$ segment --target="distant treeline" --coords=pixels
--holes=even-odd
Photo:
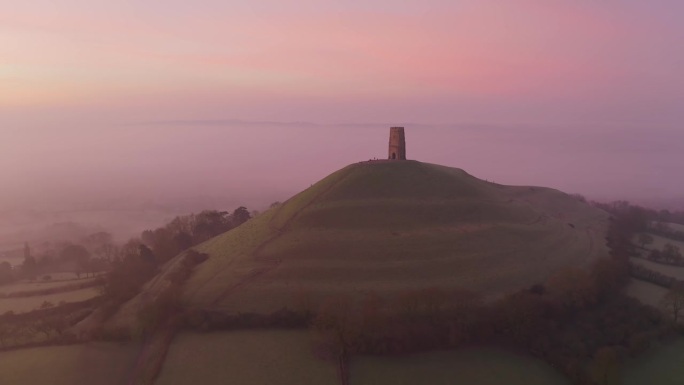
[[[648,230],[652,233],[670,239],[684,242],[684,231],[675,230],[673,229],[665,223],[661,222],[657,222],[651,225]]]
[[[239,226],[251,218],[250,212],[244,207],[239,207],[232,212],[209,210],[200,213],[177,217],[167,224],[157,229],[144,231],[139,238],[132,239],[123,246],[112,261],[110,271],[106,277],[106,284],[104,290],[104,297],[111,305],[113,311],[120,304],[136,295],[144,283],[152,277],[159,271],[159,267],[184,251],[209,239]]]

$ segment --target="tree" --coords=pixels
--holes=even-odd
[[[616,385],[620,383],[619,362],[619,358],[617,352],[614,348],[606,347],[602,347],[596,351],[592,364],[592,375],[597,384],[602,385]]]
[[[25,260],[29,258],[31,258],[31,250],[28,243],[26,242],[24,245],[24,251],[23,249],[24,258]]]
[[[83,243],[94,252],[98,252],[104,245],[113,244],[113,238],[111,234],[107,232],[98,232],[92,234],[88,236],[83,239]]]
[[[641,246],[641,247],[645,249],[645,246],[648,245],[652,244],[654,242],[654,238],[650,235],[646,233],[641,233],[638,238],[638,241]]]
[[[73,263],[74,272],[80,279],[81,274],[89,272],[90,253],[84,246],[70,243],[65,246],[59,253],[59,258],[63,261],[69,261]]]
[[[662,254],[666,261],[672,263],[679,262],[677,261],[681,260],[681,256],[680,249],[676,246],[673,245],[669,243],[665,244],[663,249]]]
[[[594,302],[596,300],[597,292],[596,282],[587,271],[577,268],[567,268],[552,275],[549,279],[546,286],[550,294],[556,298],[558,302],[568,309],[577,309]]]
[[[231,220],[228,212],[211,210],[206,210],[194,216],[194,223],[192,231],[195,243],[199,243],[209,239],[215,236],[231,229]]]
[[[236,227],[251,219],[251,215],[246,207],[242,206],[236,209],[235,209],[231,216],[233,226]]]
[[[8,346],[8,341],[13,335],[15,330],[14,326],[8,323],[2,322],[0,322],[0,344],[3,348]]]
[[[12,267],[9,262],[5,261],[4,261],[0,263],[0,284],[3,284],[8,283],[14,280],[14,277]]]
[[[684,308],[684,283],[678,282],[671,288],[661,301],[661,306],[672,318],[675,323],[677,323],[679,318],[680,313]]]
[[[28,244],[25,244],[24,251],[24,260],[22,266],[22,272],[28,279],[34,280],[38,272],[38,267],[35,258],[31,254]]]

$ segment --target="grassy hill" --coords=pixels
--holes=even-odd
[[[488,297],[493,297],[543,281],[554,272],[567,266],[581,266],[608,253],[603,240],[608,221],[607,214],[561,192],[549,188],[504,186],[480,180],[459,169],[411,161],[393,162],[380,161],[353,164],[334,173],[279,206],[264,213],[238,228],[196,247],[198,251],[208,253],[211,257],[196,269],[184,288],[182,299],[185,306],[237,312],[271,312],[286,306],[292,307],[303,292],[314,300],[328,295],[375,292],[381,295],[428,287],[473,289]],[[148,284],[144,293],[122,310],[135,308],[134,304],[152,296],[157,281]]]
[[[353,360],[351,370],[351,385],[411,385],[428,383],[432,385],[469,384],[490,385],[561,385],[571,383],[544,363],[530,357],[517,355],[503,350],[491,348],[470,348],[453,351],[441,351],[397,357],[360,357]]]
[[[128,376],[137,356],[138,346],[133,344],[92,343],[84,345],[58,346],[34,348],[0,352],[0,383],[21,385],[26,384],[80,385],[90,384],[115,385],[127,383]]]

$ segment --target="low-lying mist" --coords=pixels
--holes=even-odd
[[[122,239],[163,223],[176,215],[209,209],[230,210],[243,205],[254,211],[266,208],[271,202],[284,200],[330,173],[350,163],[385,157],[388,127],[398,123],[331,125],[226,121],[174,121],[131,124],[108,128],[67,128],[3,129],[0,147],[0,242],[12,243],[54,238],[70,224],[84,232],[105,230]],[[579,128],[479,126],[475,125],[435,126],[406,123],[408,158],[462,168],[480,178],[505,184],[548,186],[600,200],[624,199],[653,206],[677,209],[684,205],[684,182],[677,171],[683,160],[680,143],[684,142],[684,133],[674,130],[660,130],[658,134],[639,128]]]

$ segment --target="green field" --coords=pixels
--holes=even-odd
[[[679,340],[664,346],[659,347],[647,355],[634,361],[624,365],[623,382],[624,385],[679,385],[684,384],[684,350],[684,339]]]
[[[646,249],[651,250],[663,250],[665,245],[669,243],[679,248],[682,253],[684,253],[684,242],[679,241],[656,235],[648,233],[654,240],[652,244],[646,245]],[[638,236],[636,236],[634,242],[638,243]],[[643,250],[641,254],[644,254]]]
[[[675,223],[666,223],[667,226],[673,231],[679,231],[684,232],[684,225]]]
[[[138,350],[136,345],[125,345],[109,343],[91,343],[93,344],[23,349],[0,353],[0,384],[23,385],[119,385],[126,384],[132,367],[134,365]]]
[[[39,308],[45,300],[56,306],[63,301],[68,303],[84,301],[95,297],[100,294],[100,288],[88,288],[72,291],[48,295],[17,298],[0,298],[0,314],[10,311],[17,313],[21,313],[31,311]]]
[[[674,266],[668,265],[647,260],[641,258],[631,257],[630,261],[636,265],[642,266],[650,270],[658,272],[662,274],[682,280],[684,279],[684,267]]]
[[[558,385],[571,384],[563,376],[541,361],[532,358],[521,356],[497,349],[480,348],[446,352],[435,352],[395,358],[381,357],[365,357],[354,359],[352,363],[351,385],[452,385],[456,384],[471,385]]]
[[[644,281],[632,278],[631,278],[629,283],[625,289],[627,295],[637,299],[643,303],[652,306],[659,307],[662,299],[667,292],[667,289],[657,285]]]
[[[298,292],[316,293],[320,297],[342,293],[362,293],[372,291],[384,294],[436,286],[446,289],[467,288],[492,297],[544,281],[550,274],[568,266],[581,266],[607,253],[603,237],[607,224],[607,214],[558,191],[544,188],[502,186],[486,182],[469,175],[462,170],[411,161],[403,162],[372,162],[351,165],[333,174],[274,209],[268,211],[237,229],[208,241],[196,248],[211,255],[210,259],[198,267],[186,285],[183,300],[187,306],[208,307],[231,311],[270,312],[292,304]]]
[[[49,289],[58,289],[60,288],[78,284],[92,282],[95,278],[84,279],[86,278],[78,280],[64,280],[36,281],[30,282],[26,281],[0,286],[0,295],[7,295],[12,293],[38,291]]]
[[[190,384],[215,385],[229,384],[236,385],[337,385],[336,369],[333,365],[317,359],[312,355],[308,332],[300,331],[241,331],[233,332],[198,334],[188,333],[177,336],[172,345],[161,373],[154,385],[186,385]]]

